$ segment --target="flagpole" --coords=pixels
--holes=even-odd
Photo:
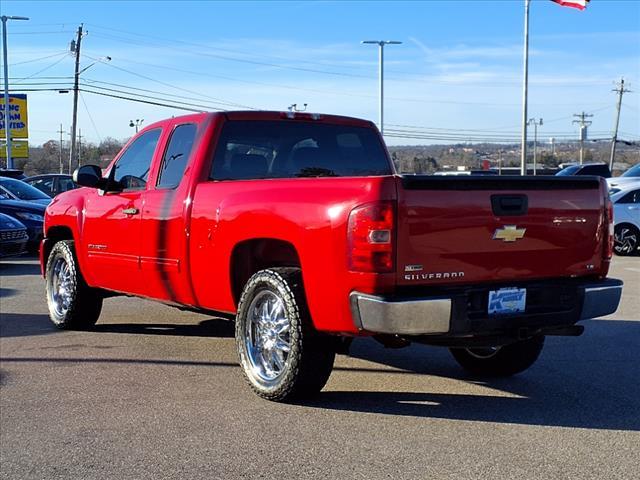
[[[528,62],[529,50],[528,46],[529,40],[529,34],[528,30],[529,22],[529,12],[530,0],[525,0],[525,13],[524,36],[524,56],[523,89],[523,100],[522,123],[521,157],[521,175],[526,175],[527,171],[526,163],[527,151],[527,118],[528,77]]]

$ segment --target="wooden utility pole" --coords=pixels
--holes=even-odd
[[[83,25],[81,24],[78,28],[76,40],[71,42],[71,52],[75,54],[74,92],[71,137],[71,142],[69,162],[69,174],[72,173],[73,164],[76,159],[76,139],[77,117],[77,113],[79,89],[79,75],[81,44],[83,33]]]
[[[625,89],[624,84],[624,79],[622,78],[616,89],[611,90],[619,94],[618,95],[617,109],[616,113],[614,130],[612,138],[611,150],[610,157],[609,167],[612,172],[613,170],[613,166],[615,154],[617,139],[618,129],[619,125],[620,113],[622,102],[622,97],[624,93],[630,93],[630,90]]]

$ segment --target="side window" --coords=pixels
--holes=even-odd
[[[145,188],[150,168],[151,161],[161,133],[161,129],[156,129],[147,132],[138,137],[127,149],[119,159],[113,170],[112,179],[119,184],[122,189],[141,189]]]
[[[76,187],[76,185],[71,178],[58,177],[59,192],[63,192],[77,188]]]
[[[52,176],[51,178],[39,179],[32,183],[32,185],[45,193],[50,194],[52,193],[53,189],[54,178]]]
[[[173,132],[163,158],[157,186],[161,188],[174,188],[178,186],[183,176],[194,143],[197,130],[197,125],[193,124],[183,124],[176,127]]]
[[[620,204],[636,204],[640,203],[640,190],[638,190],[630,192],[620,199],[619,199],[617,203]]]

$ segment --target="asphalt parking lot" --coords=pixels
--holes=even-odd
[[[93,332],[60,332],[49,323],[38,264],[34,257],[1,261],[0,266],[0,478],[24,479],[269,478],[416,478],[639,478],[640,447],[640,257],[616,257],[610,275],[625,280],[622,308],[610,317],[584,322],[586,333],[578,338],[549,337],[540,360],[524,374],[510,379],[480,382],[468,378],[443,348],[416,346],[400,350],[387,350],[371,340],[356,340],[349,356],[340,355],[327,387],[318,398],[304,405],[275,404],[257,398],[245,384],[237,365],[231,323],[134,298],[106,299],[101,319]]]

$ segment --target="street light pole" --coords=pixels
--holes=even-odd
[[[527,125],[534,125],[534,141],[533,164],[533,176],[537,175],[537,127],[543,125],[543,119],[536,120],[534,117],[528,120]]]
[[[13,168],[12,149],[10,126],[10,105],[8,83],[8,64],[7,41],[7,31],[6,26],[7,20],[29,20],[29,17],[13,16],[1,16],[2,26],[3,50],[3,57],[4,63],[3,67],[4,79],[4,120],[6,145],[7,169]]]
[[[365,44],[375,44],[379,46],[379,126],[381,134],[384,135],[384,45],[398,45],[403,43],[399,41],[379,40],[367,40],[360,43]]]

